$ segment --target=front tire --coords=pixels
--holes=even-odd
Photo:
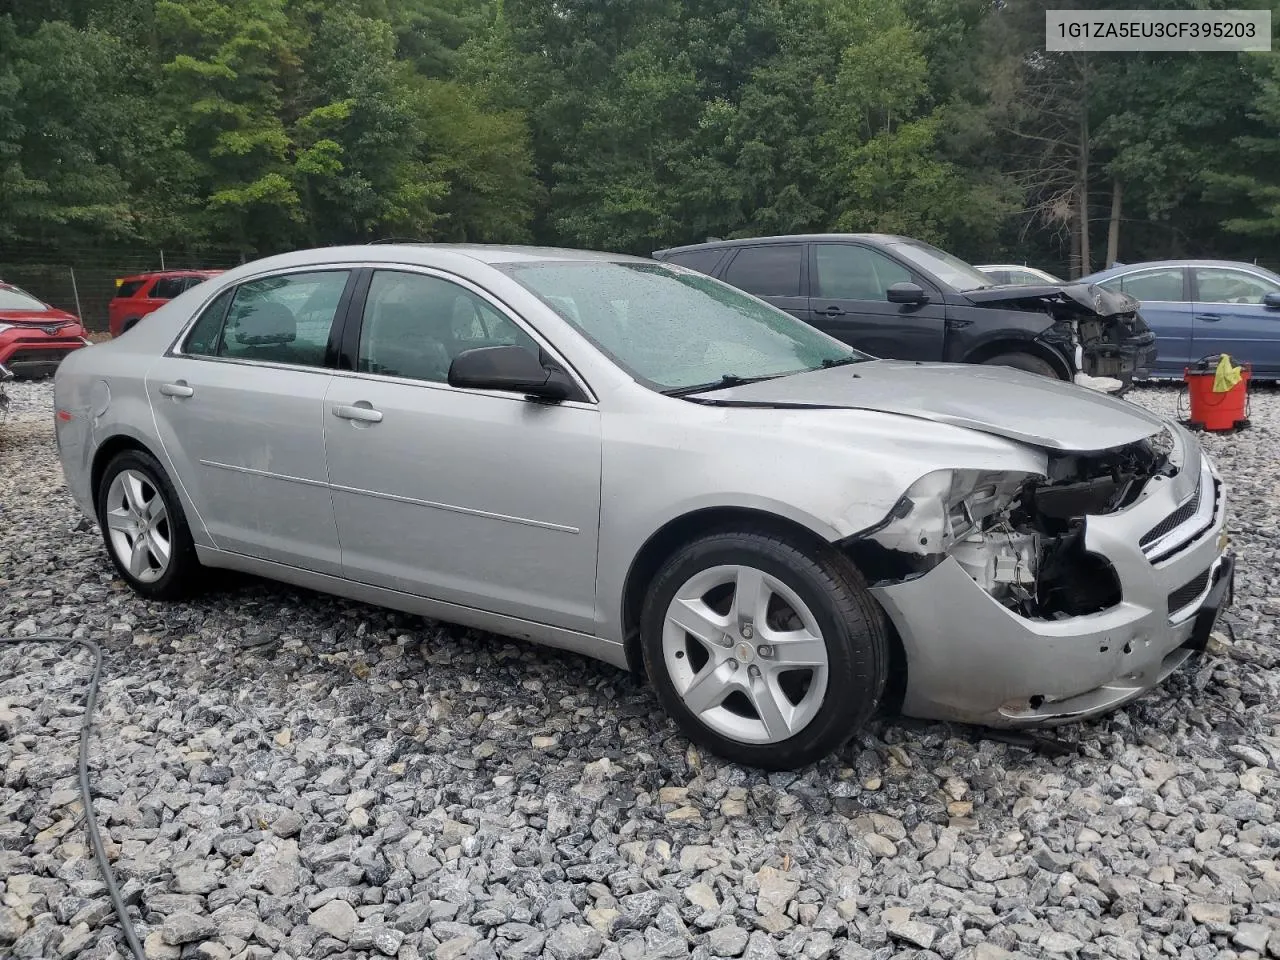
[[[108,553],[118,572],[134,591],[150,599],[169,600],[188,596],[196,586],[200,566],[187,523],[175,491],[163,469],[153,456],[141,450],[126,450],[112,459],[103,473],[96,496],[98,519]]]
[[[887,631],[883,616],[854,567],[834,549],[809,546],[798,539],[763,531],[728,530],[704,536],[679,550],[661,567],[648,592],[640,621],[645,666],[663,706],[689,739],[734,762],[772,770],[797,769],[828,755],[856,733],[876,709],[884,692],[889,659]]]
[[[1026,371],[1054,379],[1062,379],[1059,373],[1052,364],[1040,357],[1026,352],[1011,352],[997,355],[982,361],[983,365],[1003,366]]]

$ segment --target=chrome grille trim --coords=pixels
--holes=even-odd
[[[1199,539],[1214,523],[1221,508],[1222,498],[1221,484],[1204,463],[1196,493],[1143,538],[1140,545],[1143,553],[1149,562],[1155,563],[1171,556],[1189,544]],[[1177,517],[1178,522],[1170,526],[1169,521]]]

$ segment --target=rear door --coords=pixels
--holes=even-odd
[[[1152,372],[1159,376],[1181,376],[1185,367],[1193,361],[1192,330],[1195,307],[1190,293],[1188,271],[1179,265],[1141,269],[1102,281],[1096,285],[1108,290],[1127,293],[1141,302],[1140,313],[1157,338],[1157,358]]]
[[[326,470],[323,428],[323,399],[332,375],[330,365],[337,352],[335,323],[350,297],[350,269],[310,267],[252,279],[220,293],[201,313],[179,348],[155,361],[147,375],[147,390],[157,430],[174,472],[219,550],[336,575],[342,570]]]
[[[1192,273],[1195,308],[1192,353],[1199,357],[1227,352],[1236,362],[1249,361],[1257,375],[1275,376],[1280,370],[1280,310],[1265,306],[1264,299],[1268,294],[1280,294],[1280,285],[1262,275],[1239,269],[1215,267],[1193,267]]]
[[[802,320],[810,321],[809,306],[806,290],[806,244],[802,241],[787,241],[737,247],[730,250],[731,258],[723,269],[721,280],[762,299]]]
[[[849,242],[815,242],[811,244],[810,273],[811,282],[810,313],[813,325],[858,349],[877,357],[927,361],[943,360],[946,312],[941,292],[931,282],[901,262],[870,246]],[[919,284],[930,298],[928,304],[895,304],[887,300],[888,287],[901,281]]]

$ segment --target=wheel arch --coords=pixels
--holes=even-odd
[[[850,553],[815,529],[795,519],[763,509],[739,506],[718,506],[695,509],[669,520],[648,538],[633,559],[624,582],[621,611],[624,648],[628,668],[640,677],[645,675],[640,636],[641,612],[648,587],[664,562],[683,546],[700,536],[714,530],[729,528],[750,528],[787,536],[820,551],[834,551],[844,557],[868,580],[875,579],[872,571],[865,570]],[[884,703],[894,709],[900,704],[906,682],[907,666],[905,649],[892,621],[886,614],[884,618],[890,647],[890,676]]]
[[[1051,365],[1062,379],[1069,382],[1072,378],[1072,372],[1067,361],[1058,351],[1035,340],[1012,337],[1005,337],[985,342],[976,347],[963,357],[963,362],[968,363],[980,364],[998,355],[1008,353],[1025,353],[1043,360]]]
[[[140,439],[130,434],[117,433],[104,440],[93,453],[90,470],[90,494],[96,506],[102,478],[108,465],[118,454],[130,450],[136,450],[146,453],[161,463],[163,462],[156,452]]]

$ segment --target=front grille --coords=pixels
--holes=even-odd
[[[60,362],[68,353],[68,349],[20,349],[12,355],[9,362],[10,366],[19,366],[23,364],[36,363]]]
[[[1202,485],[1198,484],[1192,496],[1185,502],[1144,535],[1140,541],[1140,546],[1144,548],[1167,534],[1194,516],[1199,507],[1202,491]]]
[[[1206,570],[1190,581],[1172,592],[1168,596],[1168,615],[1172,615],[1194,601],[1205,589],[1208,583],[1211,571]]]

